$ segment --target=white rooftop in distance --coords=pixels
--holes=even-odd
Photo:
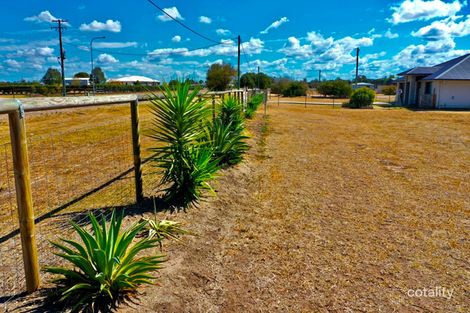
[[[136,81],[143,82],[149,82],[153,83],[156,82],[160,82],[157,80],[155,80],[148,77],[142,76],[127,76],[125,77],[111,79],[108,81],[115,82],[138,82]]]

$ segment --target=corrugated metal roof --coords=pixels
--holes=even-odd
[[[470,54],[468,54],[457,58],[445,63],[444,64],[441,69],[431,75],[427,76],[424,80],[470,80]]]
[[[417,67],[409,70],[402,73],[398,74],[399,76],[414,75],[429,75],[422,79],[425,80],[470,80],[470,53],[448,61],[437,65],[432,67]]]

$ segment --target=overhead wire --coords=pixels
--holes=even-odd
[[[148,2],[162,12],[171,19],[186,29],[198,36],[204,39],[214,43],[218,43],[221,41],[217,41],[206,36],[193,29],[182,22],[168,13],[162,8],[155,3],[155,2],[151,0],[147,0]]]

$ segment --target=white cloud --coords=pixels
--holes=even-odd
[[[282,25],[283,24],[289,22],[288,18],[286,17],[282,17],[282,18],[274,22],[270,25],[264,30],[259,33],[262,34],[266,34],[272,29],[276,29]]]
[[[199,22],[206,24],[210,24],[212,23],[212,19],[206,16],[200,16],[199,18]]]
[[[59,18],[57,18],[50,13],[50,11],[46,10],[47,11],[43,11],[37,15],[24,18],[25,21],[33,22],[38,23],[47,22],[51,23],[53,20],[57,20]]]
[[[177,35],[176,35],[172,38],[172,42],[177,43],[181,42],[181,38],[182,40],[181,36]]]
[[[470,15],[465,17],[459,16],[446,19],[438,21],[434,21],[432,24],[421,28],[417,31],[411,34],[416,37],[421,37],[432,40],[440,39],[448,37],[462,37],[470,35]],[[462,20],[459,23],[458,20]]]
[[[445,2],[441,0],[405,0],[400,5],[391,7],[394,12],[389,22],[396,24],[405,23],[417,20],[429,20],[435,18],[453,16],[462,9],[462,6],[467,4],[466,0],[462,1],[456,0],[452,2]]]
[[[97,59],[98,61],[99,62],[105,64],[112,64],[120,62],[117,59],[111,55],[104,53],[102,54],[100,54]]]
[[[17,69],[21,68],[21,63],[18,62],[18,61],[11,59],[7,59],[3,62],[11,69],[17,70]]]
[[[393,32],[389,29],[385,32],[384,37],[385,37],[389,39],[394,39],[399,37],[399,34],[397,33],[391,33]]]
[[[120,48],[135,47],[139,44],[136,42],[102,42],[98,41],[93,43],[93,47],[100,48],[107,48],[111,49],[116,48]]]
[[[116,22],[110,19],[105,22],[106,23],[100,22],[99,22],[95,20],[88,24],[83,24],[78,28],[82,31],[89,31],[93,32],[104,31],[114,32],[116,33],[121,32],[122,27],[120,22],[116,20]]]
[[[157,16],[158,19],[163,22],[171,21],[172,20],[168,15],[176,19],[184,20],[184,19],[181,15],[176,7],[172,7],[168,8],[164,8],[163,10],[169,15],[162,13],[162,14]]]
[[[217,28],[216,32],[218,35],[223,36],[227,36],[231,34],[231,31],[226,29],[220,29],[222,28],[218,29]]]

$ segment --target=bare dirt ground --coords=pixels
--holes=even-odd
[[[470,193],[470,113],[434,112],[416,112],[405,110],[350,110],[318,106],[284,105],[269,105],[266,123],[260,113],[249,125],[252,147],[244,163],[224,171],[215,183],[217,197],[209,199],[198,207],[175,213],[159,213],[159,217],[164,217],[183,222],[196,236],[186,236],[179,242],[171,242],[163,247],[169,260],[158,274],[158,286],[144,287],[137,306],[121,307],[120,312],[421,312],[468,312],[470,305],[468,284],[470,265],[469,233]],[[410,290],[434,289],[440,287],[452,291],[452,297],[414,297],[408,295]],[[141,218],[135,214],[128,221]]]

